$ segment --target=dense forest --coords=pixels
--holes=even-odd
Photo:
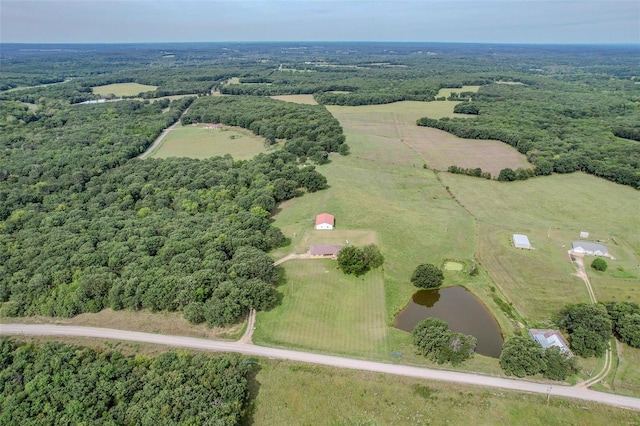
[[[248,397],[248,385],[250,365],[239,355],[192,355],[185,353],[168,352],[156,357],[126,356],[116,351],[108,352],[59,343],[29,344],[2,339],[0,343],[0,424],[7,425],[77,424],[164,425],[239,425]]]
[[[0,314],[5,315],[42,315],[70,316],[107,307],[181,311],[190,321],[224,325],[238,320],[249,308],[267,309],[278,302],[274,287],[280,278],[266,252],[286,242],[284,236],[269,220],[278,202],[326,187],[326,180],[313,165],[328,162],[330,152],[349,153],[340,125],[322,105],[300,105],[273,100],[265,95],[307,93],[323,104],[357,105],[409,100],[436,101],[439,88],[481,85],[479,93],[459,92],[457,111],[469,117],[437,120],[426,118],[417,123],[440,128],[465,137],[501,139],[529,157],[538,175],[582,170],[622,184],[640,188],[640,86],[637,81],[638,48],[626,46],[541,46],[397,43],[205,43],[154,45],[5,45],[0,52],[0,243]],[[271,150],[250,161],[235,161],[231,158],[146,160],[136,159],[166,127],[182,118],[182,123],[217,122],[244,127],[265,138]],[[125,100],[79,105],[81,101],[99,98],[91,87],[130,81],[158,87]],[[193,96],[170,100],[161,96],[186,93]]]

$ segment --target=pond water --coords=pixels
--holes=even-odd
[[[421,290],[415,293],[408,304],[395,318],[394,327],[406,331],[411,332],[419,322],[428,317],[435,317],[446,321],[452,331],[473,335],[477,340],[476,352],[489,357],[498,358],[502,349],[503,341],[497,322],[480,301],[471,293],[463,287],[456,286],[441,289],[429,290]]]

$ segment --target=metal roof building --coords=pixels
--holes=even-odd
[[[527,236],[522,234],[513,234],[513,243],[516,248],[531,249],[532,249],[532,247]]]

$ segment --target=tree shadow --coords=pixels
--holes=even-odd
[[[259,361],[250,358],[245,362],[251,363],[251,367],[247,376],[247,386],[248,390],[247,395],[247,400],[244,405],[242,414],[240,420],[240,425],[245,426],[253,425],[255,420],[254,418],[256,407],[256,400],[260,391],[261,383],[257,380],[257,376],[261,368]]]

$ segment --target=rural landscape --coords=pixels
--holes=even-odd
[[[0,424],[210,424],[214,425],[332,424],[640,424],[640,50],[635,46],[543,45],[439,43],[273,43],[72,44],[2,44],[0,86]]]

